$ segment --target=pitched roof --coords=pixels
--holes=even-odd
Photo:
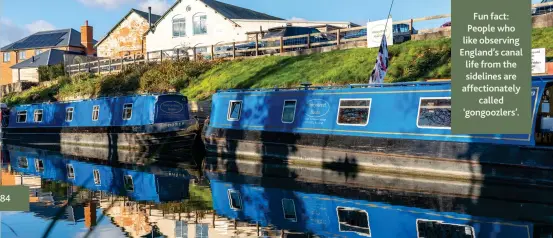
[[[214,0],[200,0],[207,5],[215,10],[224,16],[229,19],[243,19],[264,20],[284,20],[284,19],[276,17],[263,13],[244,8],[225,3]]]
[[[284,20],[284,19],[276,17],[263,13],[244,8],[221,2],[214,0],[197,0],[202,2],[235,24],[237,24],[231,20],[234,19],[239,19],[262,20]],[[160,18],[151,28],[155,28],[164,17],[170,12],[179,4],[183,1],[181,0],[176,0],[175,2]],[[145,34],[151,31],[153,29],[149,29]]]
[[[74,52],[55,49],[50,49],[50,50],[43,52],[40,54],[23,61],[12,66],[10,68],[14,69],[29,68],[36,68],[40,66],[54,65],[58,64],[63,63],[65,53],[66,54],[83,54]]]
[[[70,46],[79,47],[83,47],[81,43],[81,33],[73,29],[69,28],[70,29],[66,29],[47,31],[43,31],[35,33],[20,40],[10,44],[1,48],[0,51],[9,51],[25,49],[45,48],[52,47],[65,47]]]
[[[99,41],[94,45],[96,46],[102,43],[118,26],[130,15],[134,12],[147,21],[149,20],[148,17],[148,13],[143,11],[141,11],[133,8],[116,24],[115,24],[113,28],[111,28],[109,32]],[[153,23],[157,22],[161,17],[160,15],[152,14],[151,13],[151,17],[152,23]]]

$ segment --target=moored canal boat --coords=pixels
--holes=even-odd
[[[253,160],[267,165],[276,164],[295,164],[322,168],[326,164],[342,167],[352,167],[362,170],[477,181],[492,180],[514,182],[553,183],[553,144],[551,140],[553,133],[553,114],[549,106],[550,94],[553,88],[553,77],[536,77],[532,78],[532,112],[533,134],[483,135],[455,135],[451,133],[451,82],[420,82],[362,85],[351,85],[340,87],[312,87],[308,85],[299,88],[278,89],[224,90],[213,95],[210,120],[203,135],[208,153],[222,158],[228,164],[235,160]]]
[[[62,102],[43,103],[24,105],[18,105],[11,108],[2,110],[2,139],[12,144],[32,145],[57,144],[69,144],[87,146],[98,146],[114,148],[146,149],[175,146],[180,147],[192,146],[199,128],[198,121],[190,118],[187,98],[179,94],[168,94],[158,95],[150,94],[144,95],[124,96]]]

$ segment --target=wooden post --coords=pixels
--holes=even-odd
[[[78,63],[78,68],[77,73],[81,73],[80,72],[81,68],[80,70],[81,63]]]
[[[215,59],[214,50],[214,45],[212,45],[211,48],[211,59],[214,60]]]
[[[311,34],[309,32],[307,35],[307,49],[310,49],[311,47],[311,39],[310,38]]]
[[[177,58],[177,62],[179,59],[179,54],[180,50],[179,49],[175,50],[178,52],[176,54]]]
[[[341,44],[340,39],[341,41],[340,35],[341,37],[341,33],[340,29],[337,29],[337,43],[335,44],[340,45]]]
[[[413,33],[413,23],[414,23],[413,19],[411,19],[409,25],[409,29],[411,36]]]
[[[193,57],[194,61],[197,61],[196,48],[197,47],[193,47]]]
[[[98,72],[97,72],[99,76],[101,74],[101,70],[100,59],[98,58],[97,60]]]
[[[284,51],[284,41],[282,35],[280,38],[280,53],[282,54]]]
[[[122,55],[121,60],[121,71],[124,71],[125,68],[124,63],[124,58]]]
[[[163,50],[160,50],[160,63],[163,62]]]
[[[112,70],[112,60],[113,59],[109,58],[109,70],[110,74]]]
[[[216,216],[215,210],[213,210],[212,213],[212,227],[215,228],[215,224]]]
[[[136,64],[136,54],[133,54],[133,64]]]
[[[238,220],[234,219],[234,228],[236,231],[237,227],[237,221]]]
[[[256,34],[255,49],[255,56],[258,56],[259,54],[259,34]]]
[[[256,222],[257,230],[257,235],[259,238],[260,234],[260,227],[259,222]]]
[[[236,46],[235,48],[236,45],[234,41],[233,43],[233,59],[237,58],[236,57]]]
[[[146,64],[150,63],[149,62],[149,52],[146,52],[146,56],[145,61],[146,59]]]

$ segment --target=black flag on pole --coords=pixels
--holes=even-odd
[[[386,37],[385,33],[384,32],[382,39],[377,58],[375,66],[372,72],[369,80],[369,84],[378,84],[383,83],[389,64],[388,59],[388,51]]]

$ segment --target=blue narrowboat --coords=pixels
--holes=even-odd
[[[2,110],[2,139],[13,144],[18,143],[26,145],[37,144],[70,144],[92,146],[99,146],[141,148],[177,142],[183,146],[187,146],[193,143],[198,127],[197,120],[189,118],[188,100],[185,96],[178,94],[166,94],[162,95],[141,95],[113,97],[63,102],[55,102],[24,105],[17,105],[12,108]]]
[[[131,200],[138,201],[162,202],[169,201],[178,201],[188,198],[189,194],[189,188],[190,174],[183,172],[179,174],[173,173],[169,175],[136,169],[132,169],[92,163],[70,159],[66,156],[55,152],[11,145],[2,152],[6,158],[2,158],[3,163],[9,162],[9,166],[11,171],[27,175],[40,176],[41,179],[67,183],[93,191],[101,191],[117,195],[129,197]]]
[[[443,203],[440,210],[418,207],[413,198],[424,199],[420,194],[410,199],[411,204],[403,205],[394,204],[387,201],[376,201],[360,198],[362,193],[347,194],[351,191],[355,193],[358,189],[348,190],[346,185],[342,185],[342,189],[336,189],[331,191],[327,189],[303,189],[299,190],[286,188],[286,180],[273,186],[268,186],[262,183],[248,183],[251,179],[240,175],[236,177],[211,172],[207,172],[210,182],[213,199],[213,207],[217,214],[230,219],[255,223],[265,227],[269,226],[292,233],[298,232],[319,237],[417,237],[421,238],[440,237],[486,238],[498,237],[511,238],[534,237],[547,237],[542,236],[549,226],[540,222],[513,220],[490,216],[476,216],[452,210]],[[393,196],[387,198],[393,201]]]
[[[451,82],[419,82],[364,85],[351,85],[340,87],[313,87],[307,84],[297,88],[279,89],[221,90],[212,97],[212,110],[204,138],[207,152],[228,159],[261,161],[265,164],[286,163],[321,167],[323,163],[338,163],[348,161],[342,165],[372,171],[434,176],[474,180],[493,179],[553,181],[553,112],[549,106],[550,96],[553,86],[553,77],[536,77],[532,78],[532,103],[533,133],[527,134],[462,135],[451,133]]]

